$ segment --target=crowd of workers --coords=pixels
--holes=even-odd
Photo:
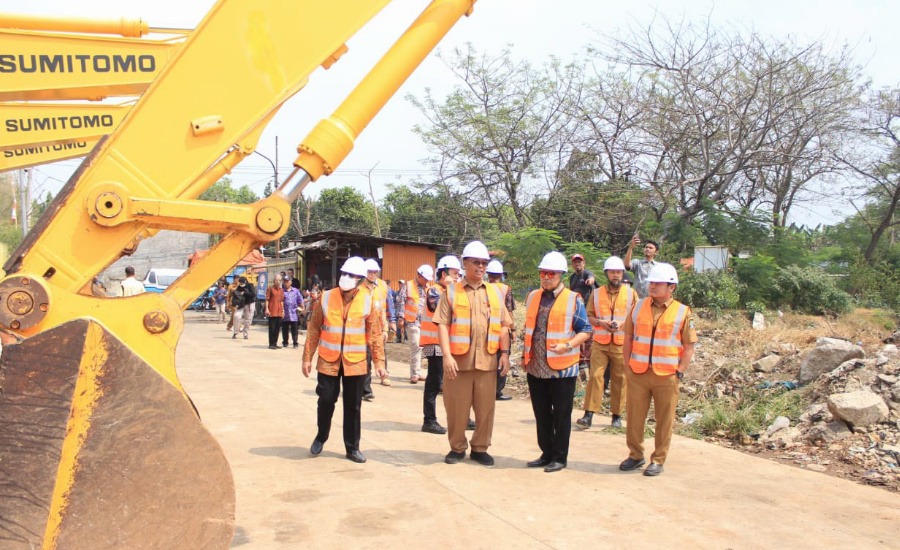
[[[322,292],[310,312],[301,363],[304,376],[311,374],[314,358],[317,375],[317,432],[309,451],[318,456],[328,439],[337,399],[342,396],[344,445],[347,458],[360,464],[367,460],[359,448],[362,402],[374,398],[371,386],[373,370],[383,385],[390,385],[384,347],[389,337],[409,341],[409,383],[425,382],[422,431],[447,436],[450,449],[444,461],[453,465],[466,457],[485,466],[495,464],[490,453],[496,400],[509,399],[501,392],[511,366],[510,351],[515,334],[520,333],[524,345],[520,363],[526,374],[541,455],[526,466],[554,473],[566,468],[576,383],[581,368],[589,370],[583,415],[575,426],[589,428],[604,396],[604,374],[610,373],[612,425],[620,428],[625,414],[628,456],[618,467],[627,472],[645,466],[644,427],[652,398],[656,422],[655,447],[643,475],[656,476],[662,472],[672,435],[680,382],[690,362],[697,337],[690,308],[672,298],[679,278],[673,266],[654,260],[659,245],[649,240],[644,247],[644,259],[631,259],[633,247],[641,241],[635,236],[624,259],[612,256],[603,263],[607,284],[600,286],[578,253],[571,258],[573,271],[567,286],[563,280],[570,267],[561,252],[547,252],[538,267],[539,288],[527,294],[524,327],[515,327],[512,316],[515,305],[510,287],[503,282],[503,267],[479,240],[467,244],[460,257],[444,256],[435,267],[425,264],[394,293],[381,278],[378,261],[351,256],[343,265],[338,286]],[[442,393],[447,427],[438,422],[436,398]],[[625,281],[626,270],[634,273],[634,290]],[[267,305],[267,312],[276,317],[283,310]],[[420,370],[423,356],[427,364],[427,375]],[[276,292],[270,301],[285,300]]]

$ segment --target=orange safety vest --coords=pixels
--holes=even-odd
[[[624,344],[624,325],[636,297],[635,291],[625,285],[621,285],[613,310],[610,309],[608,289],[606,285],[593,291],[594,312],[596,317],[602,320],[612,320],[619,324],[619,331],[611,332],[599,326],[593,326],[593,340],[600,344],[608,344],[612,341],[615,345],[620,346]]]
[[[670,304],[654,326],[651,297],[640,299],[632,312],[634,331],[629,365],[633,372],[640,374],[647,372],[650,366],[657,375],[673,375],[677,370],[683,349],[681,337],[683,325],[689,311],[689,307],[675,300]]]
[[[449,328],[450,350],[452,355],[463,355],[468,352],[471,344],[472,320],[471,306],[463,283],[458,282],[446,287],[447,298],[452,310],[451,321]],[[503,304],[499,288],[493,283],[483,283],[486,289],[489,306],[489,322],[487,338],[487,353],[492,354],[497,352],[499,348]]]
[[[322,294],[321,304],[324,320],[321,330],[319,344],[317,349],[320,357],[325,360],[332,363],[337,362],[342,355],[348,363],[357,363],[366,359],[366,321],[372,310],[372,297],[368,290],[361,287],[350,303],[346,319],[343,318],[343,298],[341,288],[334,288]]]
[[[549,313],[546,337],[547,365],[554,370],[564,370],[578,363],[580,355],[580,347],[575,347],[561,354],[554,353],[553,349],[557,344],[569,342],[575,335],[573,324],[577,301],[579,294],[564,287],[555,300]],[[530,363],[532,355],[531,351],[533,334],[540,306],[542,289],[538,289],[531,292],[526,300],[525,331],[523,359],[526,366]]]
[[[420,326],[420,346],[431,345],[435,345],[439,344],[438,326],[433,321],[434,312],[430,312],[427,306],[424,308]],[[445,292],[445,289],[439,285],[435,285],[439,293]]]
[[[419,293],[416,281],[412,280],[407,282],[407,290],[404,314],[404,320],[408,323],[415,323],[419,316],[419,306],[421,297]],[[431,285],[427,283],[425,288],[426,292]]]

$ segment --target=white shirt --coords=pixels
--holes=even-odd
[[[136,280],[134,276],[130,276],[123,280],[121,284],[119,295],[125,297],[137,295],[145,292],[144,286],[141,282]]]

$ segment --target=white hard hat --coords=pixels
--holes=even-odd
[[[679,284],[678,275],[675,267],[667,263],[658,263],[650,271],[647,280],[652,283],[654,282],[659,283],[668,283]]]
[[[454,255],[448,255],[441,258],[440,259],[437,264],[437,269],[461,269],[461,265],[459,259]]]
[[[367,276],[367,269],[363,258],[356,256],[347,258],[340,270],[341,272],[356,276],[363,277]]]
[[[462,258],[469,258],[487,260],[491,260],[486,246],[480,241],[472,241],[465,246],[462,253]]]
[[[604,263],[603,271],[610,270],[620,270],[624,271],[626,269],[622,260],[622,259],[616,256],[610,256]]]
[[[365,266],[367,271],[381,271],[381,268],[376,260],[372,259],[365,259]]]
[[[417,269],[417,273],[423,277],[428,281],[433,281],[434,277],[434,271],[432,267],[427,264],[423,264]]]
[[[566,272],[568,267],[568,263],[565,257],[560,252],[555,251],[546,253],[537,269],[551,271]]]
[[[499,260],[493,259],[488,264],[486,268],[486,273],[502,275],[504,272],[503,265]]]

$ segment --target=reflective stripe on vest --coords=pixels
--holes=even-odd
[[[602,320],[612,320],[619,324],[619,331],[611,332],[598,325],[593,327],[593,340],[601,344],[608,344],[612,341],[616,345],[621,346],[624,342],[624,326],[628,312],[632,308],[635,292],[624,284],[619,289],[613,311],[610,310],[607,286],[601,287],[593,291],[593,299],[595,316]]]
[[[564,370],[578,363],[580,355],[580,347],[574,347],[570,350],[557,355],[552,349],[559,343],[567,344],[575,335],[573,325],[574,315],[579,294],[568,289],[564,288],[555,299],[548,315],[546,338],[547,364],[552,370]],[[533,334],[540,306],[542,288],[530,293],[526,301],[526,307],[524,349],[523,357],[525,366],[530,363]]]
[[[634,329],[629,367],[636,373],[644,373],[652,366],[654,372],[659,375],[670,375],[676,373],[683,349],[681,338],[682,329],[689,307],[674,300],[660,317],[655,327],[653,325],[652,298],[644,298],[639,300],[632,313]]]
[[[404,314],[404,320],[408,323],[415,323],[419,316],[420,294],[418,290],[418,286],[415,281],[407,281],[407,290]]]
[[[342,318],[344,304],[341,290],[336,288],[323,293],[321,303],[324,319],[321,330],[318,351],[320,357],[326,361],[333,363],[337,362],[342,354],[347,363],[357,363],[366,359],[366,320],[372,309],[372,298],[368,290],[360,287],[350,304],[346,321]]]
[[[423,308],[423,313],[420,325],[420,346],[430,345],[434,344],[435,345],[439,344],[438,326],[433,321],[434,312],[430,312],[427,305]],[[444,289],[438,285],[435,286],[439,293],[443,293]]]
[[[446,288],[448,301],[452,311],[449,329],[450,349],[452,355],[463,355],[467,353],[471,344],[472,318],[471,306],[463,283],[454,283]],[[483,283],[488,297],[489,309],[489,321],[487,337],[487,353],[495,354],[499,348],[500,335],[503,304],[498,287],[491,283]]]

